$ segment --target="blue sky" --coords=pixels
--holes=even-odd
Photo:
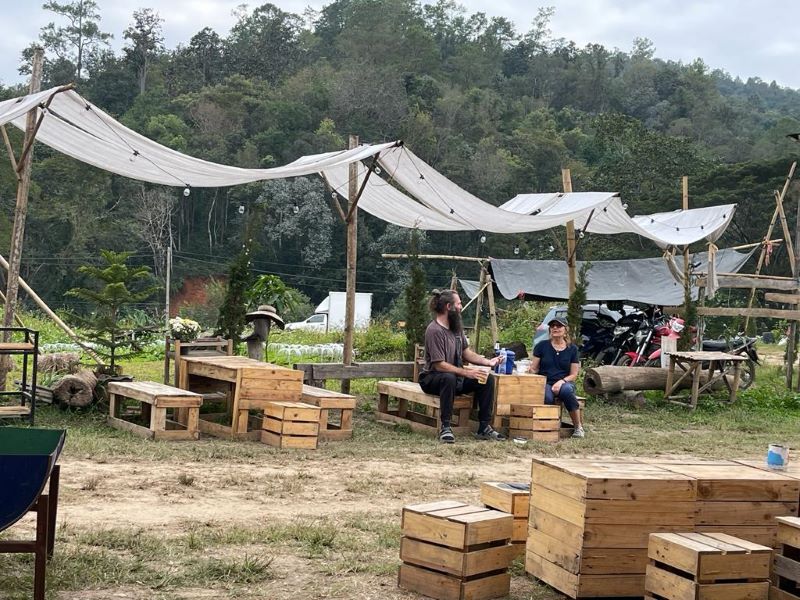
[[[647,37],[654,43],[657,58],[690,62],[700,57],[712,68],[719,68],[744,79],[753,76],[768,82],[775,80],[779,85],[800,89],[800,38],[795,30],[800,18],[800,2],[783,0],[550,0],[542,4],[517,0],[465,0],[460,2],[470,13],[481,11],[493,16],[503,16],[514,22],[520,32],[527,31],[540,6],[555,6],[555,14],[550,25],[554,36],[573,40],[580,46],[593,42],[630,51],[634,37]],[[114,35],[113,47],[118,50],[122,44],[122,32],[130,22],[133,11],[145,6],[155,9],[164,19],[164,30],[167,46],[171,48],[188,41],[194,33],[208,25],[224,36],[236,19],[232,14],[242,0],[97,0],[102,17],[101,28]],[[21,50],[37,38],[40,28],[55,17],[41,8],[42,0],[1,0],[4,18],[0,24],[0,83],[10,84],[22,81],[17,72]],[[273,4],[286,11],[302,14],[307,5],[317,10],[327,2],[295,0],[273,0]]]

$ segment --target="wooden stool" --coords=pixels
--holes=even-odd
[[[521,556],[525,554],[528,531],[530,495],[530,483],[481,482],[480,500],[486,507],[501,511],[512,515],[513,521],[511,542],[515,549],[514,556]]]
[[[356,404],[356,397],[349,395],[304,384],[301,396],[302,402],[317,406],[321,409],[319,424],[319,439],[324,441],[350,439],[353,435],[353,428],[352,424],[353,414]],[[340,412],[339,425],[330,421],[331,411]]]
[[[199,435],[198,425],[199,417],[199,409],[202,404],[202,395],[163,384],[147,381],[137,382],[109,382],[108,387],[110,404],[107,422],[110,426],[128,431],[147,438],[159,440],[177,440],[198,439]],[[142,416],[150,422],[149,428],[122,419],[121,411],[124,397],[139,401]],[[167,409],[176,409],[175,420],[167,420]],[[168,424],[172,429],[167,429]]]
[[[794,517],[777,517],[778,526],[777,533],[777,540],[781,548],[774,558],[770,596],[776,600],[798,600],[800,596],[800,518]]]

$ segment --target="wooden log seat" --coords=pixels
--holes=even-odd
[[[440,405],[439,396],[424,393],[418,383],[403,381],[379,381],[377,385],[379,394],[378,407],[375,413],[376,419],[380,421],[386,421],[408,425],[414,431],[438,435],[441,428]],[[455,397],[451,425],[454,434],[469,434],[472,430],[470,423],[470,414],[473,403],[473,395],[461,395]],[[389,404],[392,399],[397,399],[397,408],[390,409]]]
[[[200,407],[203,401],[202,395],[156,382],[146,381],[135,381],[131,382],[109,382],[108,387],[110,405],[107,422],[110,426],[128,431],[147,438],[159,440],[179,440],[198,439],[199,435],[198,424]],[[148,427],[123,419],[125,397],[139,402],[142,419],[150,423]],[[174,409],[173,419],[168,419],[167,409]]]
[[[319,439],[325,441],[335,441],[353,438],[353,414],[356,404],[356,398],[350,395],[304,384],[302,390],[301,401],[321,408],[319,434]],[[338,417],[338,423],[332,420],[331,416]]]

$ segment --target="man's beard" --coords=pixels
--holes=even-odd
[[[460,312],[454,308],[453,308],[448,311],[448,324],[450,331],[456,334],[461,334],[463,330],[462,318]]]

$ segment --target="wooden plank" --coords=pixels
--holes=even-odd
[[[508,596],[510,591],[510,573],[501,573],[483,577],[479,577],[462,583],[462,589],[461,598],[464,600],[488,600],[496,598],[502,598]]]
[[[743,317],[748,316],[752,317],[773,318],[788,320],[800,320],[800,311],[796,310],[790,310],[766,308],[726,307],[704,307],[698,306],[696,310],[698,315],[705,316],[732,316]]]
[[[646,566],[645,587],[646,593],[654,595],[671,600],[696,600],[696,587],[693,581],[650,564]]]
[[[791,593],[787,591],[782,590],[774,586],[771,586],[769,592],[769,600],[800,600],[800,596]]]
[[[307,382],[311,381],[331,379],[344,380],[364,378],[392,379],[390,378],[411,379],[413,375],[413,361],[402,361],[400,362],[362,362],[357,365],[346,366],[342,363],[298,363],[293,365],[294,369],[303,372],[303,380]]]
[[[798,502],[763,502],[759,501],[751,502],[740,501],[734,502],[702,501],[697,503],[697,525],[764,525],[773,524],[773,519],[778,516],[796,516],[798,512]]]
[[[513,417],[521,417],[545,419],[560,419],[561,413],[561,405],[545,405],[523,404],[511,404],[507,405],[509,409],[508,414]]]
[[[579,553],[584,546],[584,531],[582,526],[576,525],[538,508],[532,504],[529,517],[529,536],[532,530],[538,530],[551,537],[557,539],[570,548]]]
[[[320,409],[314,406],[298,402],[276,401],[278,402],[268,402],[264,409],[264,415],[270,417],[286,421],[296,421],[319,422]]]
[[[794,547],[795,548],[800,548],[800,518],[794,517],[776,517],[777,527],[777,540],[779,543]]]
[[[513,546],[509,544],[465,552],[414,539],[404,536],[401,540],[400,557],[404,562],[446,573],[461,577],[468,577],[499,570],[507,570],[512,559]]]
[[[692,477],[697,480],[697,499],[712,501],[755,501],[796,502],[800,496],[800,481],[775,472],[765,471],[741,464],[729,465],[715,465],[695,464],[693,465],[663,465],[664,468],[676,473]]]
[[[750,526],[718,525],[696,525],[695,531],[701,533],[725,533],[760,545],[774,548],[777,544],[776,539],[777,527],[774,525]]]
[[[574,574],[580,573],[583,569],[582,557],[584,552],[582,548],[571,545],[538,529],[530,528],[526,546],[528,551]]]
[[[129,432],[144,438],[150,439],[154,439],[154,432],[150,429],[141,425],[115,417],[108,415],[106,419],[107,424],[112,427]]]
[[[512,543],[520,542],[524,543],[527,539],[528,529],[528,517],[524,517],[514,518],[512,526],[512,532],[511,539]]]
[[[469,546],[502,540],[511,540],[513,525],[513,519],[512,515],[489,509],[484,510],[486,511],[454,516],[449,519],[466,525],[465,545]]]
[[[796,583],[800,583],[800,562],[783,555],[777,555],[774,557],[773,572],[774,574],[792,581]]]
[[[767,292],[765,295],[765,300],[769,302],[774,302],[779,303],[790,304],[795,305],[800,304],[800,295],[796,294],[786,294],[782,293]]]
[[[530,506],[555,516],[583,529],[585,523],[586,511],[586,505],[582,502],[565,496],[534,483],[531,488]]]
[[[263,430],[260,433],[262,442],[268,445],[279,448],[306,449],[317,449],[318,438],[315,436],[301,436],[279,435],[269,431]]]
[[[798,289],[798,283],[796,279],[788,277],[778,277],[766,276],[754,277],[743,274],[738,275],[732,274],[719,274],[717,278],[719,283],[719,288],[728,288],[751,289],[755,287],[759,289],[779,290],[783,291],[792,292]],[[696,282],[697,287],[705,287],[705,277],[699,277]]]
[[[666,524],[678,526],[683,526],[688,530],[693,530],[695,523],[695,502],[661,502],[615,501],[590,499],[585,502],[585,519],[586,523],[609,524]]]
[[[644,595],[644,583],[645,579],[644,574],[576,575],[552,563],[530,551],[526,551],[526,572],[573,598],[622,597],[640,597]]]
[[[461,580],[451,576],[408,564],[402,564],[399,570],[398,587],[440,600],[461,600]]]
[[[406,506],[403,510],[402,525],[402,534],[410,538],[425,541],[456,549],[463,549],[466,545],[466,524],[434,517],[410,510]]]

